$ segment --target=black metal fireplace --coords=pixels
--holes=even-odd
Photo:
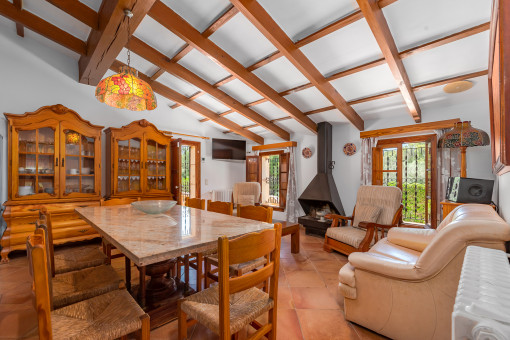
[[[332,160],[332,125],[327,122],[320,122],[318,126],[317,174],[298,199],[299,202],[306,214],[298,219],[298,222],[304,226],[307,234],[312,234],[324,236],[327,228],[331,225],[331,221],[321,221],[318,215],[325,214],[323,212],[344,215],[344,209],[334,180],[332,174],[332,170],[335,164]]]

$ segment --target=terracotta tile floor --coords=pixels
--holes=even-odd
[[[336,287],[338,283],[338,271],[348,258],[337,253],[327,253],[322,250],[322,238],[306,236],[303,231],[301,239],[301,253],[296,255],[290,253],[290,237],[282,238],[281,267],[279,279],[278,312],[278,339],[292,340],[297,339],[311,340],[318,339],[383,339],[385,338],[345,320],[343,309],[343,301],[336,298]],[[11,261],[7,264],[0,265],[0,339],[37,339],[36,317],[32,306],[29,275],[25,253],[18,252],[11,257]],[[151,339],[175,339],[177,332],[177,322],[175,321],[151,331]],[[193,340],[202,339],[217,339],[217,336],[198,323],[188,330],[188,337]],[[123,258],[114,259],[114,266],[124,278]],[[138,282],[137,271],[133,269],[133,283]],[[191,275],[191,282],[194,282],[194,275]],[[263,315],[260,321],[265,321]],[[239,338],[245,338],[244,333]]]

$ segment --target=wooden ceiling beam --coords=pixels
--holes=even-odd
[[[93,29],[98,29],[99,23],[99,17],[98,13],[86,5],[81,2],[77,0],[45,0],[48,2],[80,21],[86,25]]]
[[[1,15],[57,43],[81,55],[86,54],[86,43],[81,40],[44,20],[28,11],[22,9],[18,10],[15,5],[6,0],[0,0],[0,15]]]
[[[238,11],[235,7],[231,5],[224,13],[207,28],[202,33],[203,36],[207,38],[210,36],[222,26],[238,13]],[[186,55],[193,50],[193,47],[186,43],[183,47],[172,59],[173,62],[177,62],[183,58]],[[162,74],[157,74],[161,69],[154,73],[156,74],[150,78],[155,80]]]
[[[292,41],[272,18],[256,0],[231,0],[235,7],[273,44],[334,106],[356,127],[360,130],[364,130],[364,121],[329,82],[328,82],[316,67],[310,61],[304,54]]]
[[[135,31],[156,0],[147,0],[143,1],[131,0],[104,0],[98,14],[99,20],[98,28],[91,31],[87,43],[87,55],[80,58],[79,63],[79,82],[96,86],[128,41],[128,19],[123,10],[128,9],[132,12],[133,16],[130,20],[130,26],[131,34]]]
[[[148,76],[140,72],[138,74],[140,78],[149,83],[153,90],[155,92],[194,111],[222,126],[235,132],[257,143],[262,144],[264,143],[264,138],[250,131],[245,130],[239,125],[223,117],[218,117],[218,115],[212,111],[194,101],[190,100],[181,94],[162,84],[156,81],[152,81]],[[125,66],[125,64],[115,59],[110,67],[114,72],[118,72],[121,66]]]
[[[285,140],[290,140],[290,134],[280,127],[272,123],[268,120],[219,89],[214,87],[209,83],[178,63],[171,62],[168,57],[145,43],[136,37],[132,37],[129,43],[129,47],[133,52],[155,65],[163,69],[167,72],[199,88],[201,91],[186,99],[191,101],[205,93],[210,95],[226,106],[274,133],[279,137]]]
[[[192,46],[215,60],[216,62],[258,93],[286,112],[310,130],[317,134],[317,127],[315,123],[305,115],[296,107],[283,97],[279,96],[277,92],[251,72],[247,71],[244,66],[211,41],[203,36],[192,26],[167,6],[158,0],[149,12],[150,16]]]
[[[24,26],[21,24],[16,22],[15,24],[16,28],[17,35],[21,37],[24,37]],[[22,10],[23,4],[23,0],[13,0],[13,3],[17,10],[20,11]]]
[[[378,5],[376,0],[356,0],[376,40],[403,96],[412,117],[418,124],[421,120],[421,110],[415,96],[408,76],[402,61],[399,55],[398,50],[386,20],[381,9]]]

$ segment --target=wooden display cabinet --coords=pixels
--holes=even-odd
[[[145,120],[138,120],[131,123],[121,128],[109,128],[105,130],[106,138],[106,161],[108,165],[106,169],[106,195],[110,198],[130,197],[172,199],[172,195],[170,191],[170,149],[171,137],[161,132],[152,124]]]
[[[62,222],[54,225],[54,240],[56,244],[89,239],[99,236],[87,223],[79,219],[74,212],[74,207],[78,206],[98,204],[101,196],[101,171],[100,167],[101,155],[101,132],[104,127],[94,125],[84,120],[75,112],[62,105],[44,106],[34,112],[29,112],[22,115],[4,114],[8,121],[8,201],[4,203],[6,209],[3,215],[7,223],[7,228],[1,240],[2,250],[2,262],[8,261],[8,253],[13,250],[25,249],[26,238],[34,229],[33,223],[38,217],[38,211],[43,206],[54,212]]]

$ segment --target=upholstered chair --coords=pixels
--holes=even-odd
[[[329,252],[335,250],[344,254],[348,255],[353,252],[360,251],[367,251],[379,238],[379,233],[383,237],[390,228],[399,226],[402,214],[402,193],[400,189],[396,187],[380,186],[361,186],[358,191],[355,208],[351,217],[347,217],[339,215],[333,214],[326,215],[325,217],[333,220],[331,227],[327,229],[324,245],[324,250]],[[342,226],[346,222],[351,224],[347,226]]]
[[[233,203],[236,205],[240,204],[241,205],[254,205],[260,203],[261,199],[261,187],[260,183],[256,182],[240,182],[234,184],[233,191]]]
[[[456,208],[444,219],[437,229],[393,228],[389,230],[387,237],[379,241],[367,252],[354,252],[349,257],[349,262],[341,268],[339,275],[339,295],[344,297],[344,309],[346,319],[393,339],[409,339],[422,340],[451,339],[451,323],[453,308],[466,249],[469,245],[505,250],[505,241],[510,241],[510,226],[489,205],[473,204],[466,204]]]

